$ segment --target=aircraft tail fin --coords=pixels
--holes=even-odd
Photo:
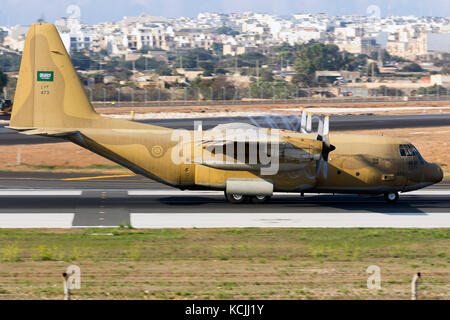
[[[15,98],[10,124],[11,128],[19,130],[38,128],[71,128],[90,127],[90,123],[100,117],[94,110],[89,101],[79,78],[55,26],[48,23],[35,23],[30,28],[27,34],[20,67],[18,84],[16,89]]]

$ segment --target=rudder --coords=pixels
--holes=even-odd
[[[53,24],[45,23],[35,23],[30,28],[27,34],[20,67],[18,83],[16,89],[14,105],[10,123],[10,127],[16,129],[47,128],[72,128],[91,127],[90,123],[100,117],[94,110],[88,99],[84,89],[56,28]]]

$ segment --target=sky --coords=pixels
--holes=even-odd
[[[0,11],[0,25],[7,25],[12,26],[18,24],[29,25],[41,18],[48,22],[53,22],[59,18],[69,16],[66,9],[71,5],[77,5],[80,9],[81,17],[84,22],[91,25],[97,23],[107,21],[119,21],[124,16],[136,16],[144,12],[150,15],[159,15],[167,17],[178,17],[183,16],[194,17],[201,12],[220,12],[227,13],[248,11],[281,15],[287,15],[297,13],[326,13],[330,15],[366,14],[368,6],[379,6],[380,16],[400,15],[431,16],[450,17],[450,0],[305,0],[159,0],[1,0]]]

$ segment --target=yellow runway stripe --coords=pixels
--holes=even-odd
[[[110,178],[125,177],[136,176],[133,174],[129,174],[125,175],[117,175],[101,176],[89,177],[71,178],[59,179],[62,181],[82,180],[100,179],[106,178]]]

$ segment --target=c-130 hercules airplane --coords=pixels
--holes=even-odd
[[[399,192],[406,192],[426,187],[442,180],[443,173],[439,166],[425,161],[415,147],[408,142],[398,139],[378,136],[335,134],[328,134],[329,116],[319,116],[319,126],[317,132],[311,132],[311,115],[303,113],[299,132],[258,127],[243,123],[222,124],[213,129],[203,131],[200,124],[192,131],[172,129],[129,121],[104,117],[96,113],[89,101],[76,72],[54,25],[46,23],[36,23],[31,26],[27,35],[21,63],[10,128],[28,135],[40,135],[65,139],[115,162],[134,172],[176,188],[192,190],[224,190],[227,200],[233,203],[263,203],[269,201],[274,192],[311,193],[344,193],[384,195],[386,200],[392,203],[397,201]]]

